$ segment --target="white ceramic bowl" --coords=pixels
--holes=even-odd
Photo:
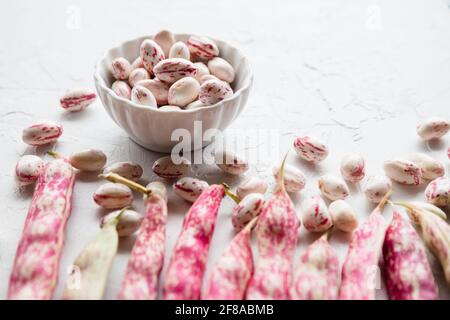
[[[114,81],[110,68],[112,59],[123,56],[132,62],[139,56],[139,48],[143,40],[152,36],[145,36],[140,38],[125,42],[117,47],[110,49],[96,65],[94,77],[96,88],[104,107],[109,115],[129,136],[133,140],[140,145],[153,151],[170,153],[172,149],[180,141],[172,141],[171,136],[174,129],[187,129],[192,137],[194,136],[194,121],[201,121],[202,133],[209,129],[215,129],[224,130],[235,120],[246,104],[253,81],[253,75],[247,58],[237,49],[219,40],[215,40],[220,50],[220,56],[226,60],[234,67],[236,74],[232,87],[234,91],[233,96],[214,105],[190,110],[182,110],[164,111],[139,105],[116,95],[111,89],[111,85]],[[212,141],[202,141],[201,145],[189,144],[192,150],[207,146]],[[178,34],[174,36],[177,41],[187,41],[190,35],[186,34]]]

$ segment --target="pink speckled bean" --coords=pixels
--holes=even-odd
[[[181,157],[177,159],[172,159],[172,156],[167,156],[159,158],[155,161],[152,167],[153,172],[159,176],[163,178],[171,179],[172,178],[178,178],[182,176],[187,173],[190,169],[191,163],[187,158]],[[174,160],[178,162],[179,163],[175,163]]]
[[[89,89],[73,89],[67,91],[60,99],[60,104],[62,108],[71,112],[75,112],[84,110],[91,104],[95,101],[96,97],[96,93]]]
[[[118,80],[112,84],[112,89],[117,96],[130,100],[131,98],[131,90],[130,86],[124,81]]]
[[[251,230],[258,219],[253,219],[246,227],[235,236],[230,244],[223,253],[212,269],[211,274],[206,286],[206,290],[202,297],[205,300],[244,300],[246,290],[254,269],[252,250],[250,243],[251,237]]]
[[[444,177],[440,177],[430,182],[425,191],[425,196],[428,202],[435,205],[440,207],[444,207],[450,204],[450,178]]]
[[[185,217],[182,228],[168,266],[163,286],[163,295],[166,300],[180,299],[193,300],[200,299],[202,284],[211,240],[214,230],[219,207],[225,194],[224,187],[220,185],[212,185],[205,190],[191,207]]]
[[[378,264],[381,253],[387,225],[386,220],[382,215],[382,210],[390,195],[390,191],[372,212],[364,223],[360,224],[357,229],[353,231],[346,257],[342,269],[342,280],[339,295],[339,299],[344,300],[375,300],[376,280],[374,274],[378,269]]]
[[[308,246],[307,250],[302,254],[296,267],[294,272],[292,284],[290,291],[291,300],[335,300],[338,298],[339,280],[339,262],[337,254],[327,240],[327,233]]]
[[[200,87],[199,99],[205,106],[209,105],[213,105],[223,100],[232,96],[233,95],[233,91],[229,84],[223,81],[219,80],[212,79],[202,83]]]
[[[142,300],[156,299],[157,297],[159,276],[163,266],[164,258],[167,216],[167,205],[165,199],[159,194],[152,194],[146,201],[146,214],[139,230],[135,244],[134,244],[119,294],[119,299]]]
[[[63,131],[63,127],[60,125],[51,121],[48,121],[36,124],[35,124],[28,127],[23,130],[22,139],[26,144],[33,146],[37,146],[44,145],[49,143],[54,142],[62,135]]]
[[[174,43],[172,47],[170,49],[169,58],[182,58],[188,60],[190,59],[190,53],[189,49],[185,43],[180,41]]]
[[[150,75],[148,71],[144,68],[136,68],[138,69],[134,69],[130,74],[128,80],[130,86],[133,87],[140,81],[150,79]]]
[[[112,164],[108,166],[103,170],[103,174],[114,173],[115,173],[127,179],[134,181],[136,181],[140,179],[143,173],[143,169],[142,168],[138,163],[131,161],[124,161],[122,162],[117,162]]]
[[[140,86],[134,86],[131,92],[131,101],[140,105],[144,106],[153,107],[157,108],[157,104],[156,100],[151,91],[144,87]]]
[[[196,75],[197,69],[191,61],[185,59],[179,58],[170,58],[159,62],[153,69],[156,77],[160,80],[167,83],[173,83],[182,78],[187,77],[192,77]]]
[[[142,60],[142,64],[147,71],[151,73],[155,73],[154,70],[155,66],[161,61],[165,59],[164,53],[160,46],[154,41],[150,39],[145,39],[142,43],[140,47],[140,56]]]
[[[328,230],[333,224],[331,216],[328,210],[327,206],[324,201],[320,196],[315,195],[307,198],[303,200],[301,204],[301,208],[302,220],[305,227],[308,231],[315,232],[322,232]]]
[[[416,129],[418,134],[422,139],[427,141],[434,139],[438,139],[445,135],[450,129],[450,122],[445,119],[441,118],[433,117],[435,118],[429,118],[425,120],[419,125],[418,125]]]
[[[383,248],[383,254],[387,287],[390,299],[395,300],[433,300],[438,298],[438,289],[433,276],[430,265],[427,259],[425,248],[418,234],[409,222],[400,215],[396,210],[393,214],[393,219],[386,232]]]
[[[132,63],[131,66],[132,70],[134,70],[138,68],[144,68],[143,61],[142,63],[142,59],[141,57],[137,57]]]
[[[168,101],[170,105],[174,105],[178,106],[182,108],[186,107],[187,105],[197,99],[199,93],[200,87],[199,83],[194,78],[190,77],[186,77],[179,80],[172,84],[169,90],[168,95]]]
[[[132,69],[130,62],[126,59],[122,57],[120,57],[113,60],[111,66],[112,75],[118,80],[126,80],[129,76]]]
[[[57,281],[59,261],[64,241],[64,229],[71,212],[72,204],[72,195],[75,179],[75,172],[66,159],[55,159],[45,165],[44,171],[39,177],[25,223],[21,238],[17,250],[9,282],[8,299],[36,299],[40,300],[51,299]]]
[[[250,281],[246,294],[246,298],[250,300],[263,299],[288,299],[291,282],[292,266],[292,261],[297,243],[300,222],[295,211],[294,205],[285,190],[283,179],[283,170],[286,157],[281,167],[278,175],[276,188],[271,199],[267,200],[259,219],[256,229],[257,243],[259,258],[255,267],[255,271]]]
[[[416,203],[411,202],[407,203],[398,203],[401,205],[405,206],[412,221],[419,226],[421,230],[421,236],[427,246],[438,259],[442,267],[445,278],[448,284],[450,285],[450,226],[447,222],[445,213],[438,208],[430,204],[424,203]]]
[[[360,181],[364,178],[365,174],[365,162],[364,158],[360,155],[356,153],[350,153],[345,155],[342,159],[340,169],[342,175],[344,179],[351,182],[356,183]]]
[[[219,50],[215,42],[210,39],[206,37],[195,36],[191,36],[188,41],[187,44],[192,55],[201,59],[208,60],[213,58],[219,55]]]
[[[263,195],[258,193],[253,193],[246,196],[239,202],[237,206],[233,208],[232,217],[232,223],[234,230],[238,232],[244,228],[251,220],[260,215],[261,212],[264,206],[265,200]]]
[[[44,164],[41,158],[37,156],[33,155],[25,155],[20,158],[15,167],[16,179],[21,186],[28,185],[33,183],[37,180],[44,169]]]
[[[295,150],[300,157],[305,160],[312,163],[318,163],[324,160],[328,155],[328,147],[321,140],[317,138],[312,136],[303,135],[296,138],[293,144]]]
[[[173,185],[173,191],[182,198],[190,202],[194,202],[201,194],[205,190],[209,187],[209,184],[205,181],[189,177],[185,177],[180,179],[175,183]]]
[[[136,85],[142,86],[146,88],[151,91],[154,96],[156,100],[158,105],[167,105],[168,103],[168,93],[170,86],[169,84],[165,83],[160,80],[156,78],[154,79],[142,80],[136,83]]]
[[[422,181],[422,172],[421,168],[414,163],[406,160],[395,159],[393,160],[385,161],[384,166],[384,170],[387,176],[391,179],[397,182],[402,184],[413,185],[418,186]]]
[[[93,196],[94,201],[100,206],[107,209],[118,209],[123,208],[131,204],[133,200],[133,194],[131,190],[128,186],[118,183],[113,183],[109,182],[102,185],[98,187]]]
[[[408,159],[409,160],[417,165],[422,171],[422,177],[425,179],[432,180],[445,175],[445,168],[443,164],[439,161],[428,155],[423,153],[416,153],[411,155]]]

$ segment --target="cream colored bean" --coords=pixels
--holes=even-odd
[[[223,100],[232,96],[233,95],[233,91],[229,85],[229,84],[225,82],[220,80],[216,80],[212,79],[204,82],[203,83],[200,88],[199,96],[199,100],[206,106],[215,104]]]
[[[106,155],[100,150],[94,149],[87,149],[73,153],[69,158],[69,161],[73,167],[82,171],[98,171],[102,169],[106,163],[107,159]]]
[[[161,61],[165,59],[165,55],[161,47],[154,41],[150,39],[145,39],[142,43],[140,47],[140,56],[142,60],[142,63],[145,69],[151,73],[155,73],[154,69],[157,64]]]
[[[175,43],[175,39],[173,34],[168,30],[162,30],[156,34],[153,38],[156,43],[160,46],[164,53],[164,56],[167,57],[169,56],[170,49],[173,45]]]
[[[200,79],[199,83],[202,85],[205,82],[209,80],[216,80],[221,81],[218,78],[210,74],[205,74],[201,76],[200,75]]]
[[[142,63],[142,59],[143,58],[139,57],[135,59],[131,65],[131,69],[134,70],[138,68],[144,68],[143,61]]]
[[[306,178],[303,172],[299,169],[289,164],[285,164],[283,176],[284,180],[284,184],[287,192],[293,193],[301,190],[305,187],[306,183]],[[280,167],[278,166],[274,166],[272,171],[275,178],[277,178]]]
[[[323,141],[313,136],[307,135],[301,135],[295,139],[293,146],[298,155],[303,159],[309,162],[318,163],[324,160],[328,155],[328,148]]]
[[[416,164],[422,171],[422,177],[429,180],[432,180],[445,175],[445,168],[443,164],[439,161],[433,158],[426,154],[422,153],[415,153],[409,157],[409,160]]]
[[[263,194],[267,191],[268,185],[266,181],[257,177],[250,177],[243,182],[237,187],[236,192],[237,195],[239,199],[242,199],[249,194],[256,193]]]
[[[170,49],[169,58],[182,58],[188,60],[190,59],[190,54],[189,49],[185,43],[180,41],[177,42],[173,44],[173,45]]]
[[[225,60],[219,57],[216,57],[208,61],[208,67],[210,71],[211,74],[215,76],[219,79],[226,82],[231,83],[234,81],[235,76],[235,72],[233,66]]]
[[[185,110],[198,109],[204,106],[200,100],[196,100],[190,103],[184,108]]]
[[[40,157],[33,155],[23,155],[19,160],[16,165],[15,169],[16,179],[19,185],[23,186],[31,184],[35,182],[43,171],[44,167],[44,162]]]
[[[118,218],[120,213],[120,218],[116,225],[116,229],[120,237],[126,237],[131,235],[136,232],[139,228],[143,219],[143,216],[134,210],[130,210],[120,210],[114,211],[108,214],[101,219],[100,226],[102,229],[105,224],[109,223]]]
[[[174,156],[173,160],[171,155],[157,159],[154,163],[152,169],[154,173],[161,177],[166,178],[178,178],[186,174],[190,169],[190,161],[184,157]]]
[[[424,122],[417,126],[417,134],[424,140],[438,139],[445,135],[450,129],[450,122],[445,119],[441,118],[427,118]]]
[[[193,65],[197,68],[197,72],[194,77],[201,85],[201,78],[206,75],[210,75],[210,72],[207,66],[202,62],[197,62]]]
[[[169,105],[165,105],[160,107],[159,106],[158,110],[166,112],[173,111],[178,111],[183,110],[178,106]]]
[[[192,55],[201,59],[209,60],[219,55],[219,50],[217,46],[214,41],[209,38],[200,36],[191,36],[188,41],[187,44]]]
[[[27,144],[33,146],[38,146],[43,145],[57,141],[60,136],[62,135],[63,131],[63,127],[55,122],[50,121],[47,121],[35,124],[34,124],[24,129],[22,135],[22,140]]]
[[[336,200],[329,205],[328,210],[332,218],[333,224],[338,230],[345,232],[352,232],[358,225],[358,219],[352,207],[346,201],[342,200]]]
[[[191,61],[185,59],[177,58],[170,58],[172,59],[167,59],[160,62],[154,67],[154,73],[157,78],[164,82],[173,83],[182,78],[187,77],[192,77],[196,75],[197,69]]]
[[[323,176],[318,180],[318,185],[320,190],[325,197],[332,201],[346,198],[349,194],[349,190],[347,186],[343,180],[337,176],[331,174],[327,174]]]
[[[131,161],[124,161],[122,162],[117,162],[112,164],[108,166],[104,169],[103,174],[114,173],[115,173],[123,177],[133,181],[136,181],[140,179],[143,173],[143,170],[141,166],[135,162]]]
[[[303,200],[301,204],[300,211],[302,215],[302,220],[305,227],[308,231],[315,232],[322,232],[328,230],[333,224],[333,222],[327,207],[323,199],[319,196],[315,195],[316,196],[310,196]]]
[[[425,195],[428,202],[432,204],[440,207],[444,207],[450,205],[450,179],[446,177],[440,177],[430,182],[425,191]]]
[[[238,175],[242,174],[248,170],[249,166],[248,162],[244,159],[239,156],[235,153],[231,151],[225,150],[217,150],[214,155],[215,164],[222,170],[227,173],[234,175]]]
[[[175,105],[184,108],[190,103],[197,99],[199,93],[200,87],[199,83],[195,79],[190,77],[186,77],[181,79],[177,81],[170,87],[168,95],[168,101],[170,105]]]
[[[131,89],[129,85],[125,81],[117,80],[112,85],[112,89],[117,96],[130,100],[131,98]]]
[[[200,195],[203,191],[209,187],[209,184],[205,181],[194,178],[188,177],[183,177],[173,184],[173,190],[177,195],[186,200],[190,202],[194,202]]]
[[[166,202],[168,201],[167,190],[164,184],[160,181],[152,181],[154,182],[150,182],[146,187],[147,189],[151,190],[152,193],[160,195]]]
[[[96,98],[96,94],[93,90],[89,89],[73,89],[67,91],[60,99],[60,104],[62,108],[71,112],[76,112],[81,111],[85,109],[94,102]]]
[[[168,104],[168,93],[170,86],[169,84],[165,83],[160,80],[156,78],[154,79],[143,80],[136,83],[136,86],[142,86],[146,88],[151,91],[154,96],[156,100],[158,105],[164,105]]]
[[[131,101],[132,101],[138,104],[151,107],[157,107],[157,103],[156,100],[151,91],[146,88],[142,86],[134,86],[131,92]]]
[[[355,153],[349,153],[342,158],[340,169],[342,175],[345,180],[355,183],[360,181],[364,178],[365,174],[365,161],[363,157],[359,154]]]
[[[414,163],[410,161],[398,159],[391,160],[385,161],[384,166],[384,170],[386,175],[393,180],[399,183],[410,185],[416,185],[416,186],[420,184],[422,180],[422,172],[420,168]]]
[[[126,59],[122,57],[120,57],[113,60],[111,66],[112,75],[118,80],[126,80],[129,76],[132,68],[130,62]]]
[[[245,196],[233,210],[232,215],[232,225],[236,232],[238,232],[244,228],[252,219],[258,216],[261,212],[264,206],[265,202],[264,195],[257,193],[253,193]]]
[[[382,175],[374,175],[368,177],[363,187],[363,191],[365,194],[367,199],[371,202],[375,203],[379,203],[384,197],[388,193],[392,190],[392,184],[390,180],[386,176]]]
[[[138,68],[131,71],[131,72],[129,76],[128,81],[131,87],[133,87],[135,86],[137,82],[144,80],[150,79],[150,75],[148,71],[144,68]]]
[[[95,192],[93,197],[95,202],[100,206],[107,209],[116,209],[123,208],[130,205],[133,200],[133,195],[131,189],[127,186],[117,183],[105,183],[98,188]]]

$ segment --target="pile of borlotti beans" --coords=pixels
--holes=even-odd
[[[122,57],[117,58],[112,61],[111,70],[113,76],[116,80],[112,85],[112,90],[119,96],[132,101],[138,104],[163,110],[192,109],[212,105],[233,95],[233,90],[230,85],[234,81],[235,72],[231,64],[219,56],[219,49],[215,42],[207,37],[191,36],[186,43],[181,41],[176,41],[171,31],[163,30],[150,39],[145,39],[140,46],[139,56],[131,63],[126,59]]]
[[[49,299],[53,296],[64,237],[64,227],[72,209],[72,197],[77,171],[92,172],[109,181],[97,188],[92,197],[95,203],[111,212],[101,218],[99,234],[89,242],[74,261],[72,279],[67,281],[62,299],[101,299],[120,239],[136,233],[136,238],[118,295],[119,299],[156,299],[164,260],[168,206],[166,183],[170,183],[175,194],[192,204],[186,216],[162,283],[163,299],[375,299],[376,278],[373,271],[382,256],[387,289],[391,299],[438,299],[438,288],[424,249],[426,245],[440,261],[446,280],[450,285],[450,228],[443,208],[450,205],[450,178],[445,177],[445,165],[423,152],[384,162],[384,175],[366,175],[364,156],[356,153],[347,154],[341,159],[340,174],[326,173],[317,180],[317,193],[303,197],[298,215],[289,195],[300,191],[307,185],[306,176],[298,167],[283,163],[272,168],[277,183],[273,192],[267,196],[268,182],[256,176],[248,177],[232,192],[227,184],[217,185],[192,177],[190,161],[180,156],[176,164],[170,155],[154,161],[152,171],[165,182],[154,181],[145,186],[139,183],[144,171],[140,164],[130,161],[107,164],[107,156],[100,150],[88,149],[76,152],[66,158],[55,152],[49,152],[55,159],[45,163],[36,155],[25,155],[16,163],[16,178],[21,186],[37,183],[10,277],[8,299]],[[145,94],[154,102],[151,106],[166,105],[155,101],[162,97],[139,83],[157,83],[166,85],[168,104],[187,108],[199,95],[201,104],[206,105],[214,100],[202,100],[203,85],[226,84],[233,81],[210,65],[219,53],[215,44],[206,38],[191,37],[187,44],[174,41],[170,32],[162,31],[151,40],[144,40],[141,46],[141,56],[134,64],[144,67],[131,69],[121,57],[113,62],[113,73],[118,79],[113,87],[134,83],[130,96],[133,101],[133,91],[146,90]],[[213,266],[208,280],[204,276],[211,241],[220,205],[226,195],[236,202],[231,214],[231,222],[237,234]],[[328,156],[329,148],[323,141],[310,135],[300,135],[292,143],[298,157],[316,166]],[[23,129],[23,141],[32,147],[56,142],[63,132],[62,126],[52,122],[42,122]],[[230,150],[215,150],[214,159],[217,168],[230,175],[243,175],[249,170],[249,162]],[[368,201],[379,205],[361,224],[352,207],[345,199],[351,194],[347,184],[360,184]],[[416,186],[426,183],[425,202],[389,201],[393,186],[392,181],[402,184]],[[449,132],[450,122],[440,118],[430,118],[421,123],[416,130],[419,137],[425,141],[439,139]],[[61,106],[70,111],[84,110],[96,97],[87,90],[71,90],[61,100]],[[334,230],[351,233],[347,255],[341,269],[335,251],[328,241]],[[298,237],[298,230],[302,224],[307,231],[323,234],[306,249],[294,266],[293,259]],[[206,70],[218,78],[197,79],[194,70],[202,69],[189,61],[191,54],[209,61]],[[135,192],[143,193],[145,201],[144,215],[131,209]],[[381,213],[387,201],[395,207],[392,221],[388,223]],[[254,260],[250,239],[255,233],[258,259]],[[184,92],[193,80],[199,91],[195,95]],[[401,207],[406,208],[407,219],[397,209]],[[412,227],[418,225],[418,232]]]

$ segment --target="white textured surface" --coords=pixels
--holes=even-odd
[[[223,2],[177,1],[163,2],[73,1],[12,1],[5,3],[0,11],[0,142],[2,149],[0,172],[0,298],[5,298],[9,273],[31,196],[32,190],[19,191],[14,183],[13,168],[21,154],[42,153],[46,150],[29,148],[21,142],[21,128],[37,119],[48,119],[63,122],[65,132],[55,149],[64,154],[86,147],[99,147],[109,155],[109,162],[131,159],[143,165],[145,180],[152,180],[151,164],[159,155],[146,151],[135,144],[111,121],[98,101],[83,113],[73,114],[64,113],[58,106],[58,97],[68,88],[93,85],[93,66],[105,50],[125,40],[155,32],[164,27],[176,32],[205,33],[229,42],[239,48],[250,58],[255,74],[254,87],[246,108],[230,129],[269,128],[277,130],[271,141],[279,145],[269,147],[269,141],[251,141],[246,148],[268,150],[273,158],[263,163],[252,164],[252,171],[270,179],[268,163],[279,159],[290,146],[295,135],[300,132],[315,133],[328,142],[332,153],[324,163],[314,168],[304,164],[291,152],[288,160],[303,169],[308,177],[308,192],[315,192],[317,176],[325,172],[337,172],[340,159],[345,152],[360,151],[367,157],[368,173],[380,173],[382,160],[396,156],[405,156],[414,151],[424,151],[445,162],[446,169],[450,170],[445,150],[450,143],[450,136],[430,146],[421,143],[415,133],[415,124],[424,117],[437,115],[450,117],[450,5],[449,0],[349,1],[227,1]],[[92,176],[80,175],[76,185],[72,216],[68,224],[56,298],[60,297],[68,266],[89,239],[97,233],[100,216],[105,213],[97,207],[91,197],[99,182]],[[213,263],[232,236],[229,208],[232,202],[227,198],[221,210],[209,260]],[[178,234],[187,204],[170,194],[169,204],[168,257]],[[133,240],[122,242],[109,281],[106,298],[115,298]],[[373,208],[364,199],[358,188],[352,188],[350,200],[362,221]],[[423,188],[406,188],[395,185],[394,199],[423,199]],[[437,263],[433,260],[433,267],[440,286],[441,297],[448,299],[450,294]],[[347,242],[345,235],[336,233],[332,239],[333,245],[339,250],[342,264]],[[301,230],[299,252],[316,237]],[[210,173],[216,181],[225,179],[212,168]],[[292,197],[298,208],[302,196]],[[384,290],[378,290],[379,298],[386,298]],[[238,181],[226,177],[226,181],[233,185]],[[142,205],[138,200],[136,208],[142,211]],[[79,29],[77,25],[78,9],[80,14]]]

